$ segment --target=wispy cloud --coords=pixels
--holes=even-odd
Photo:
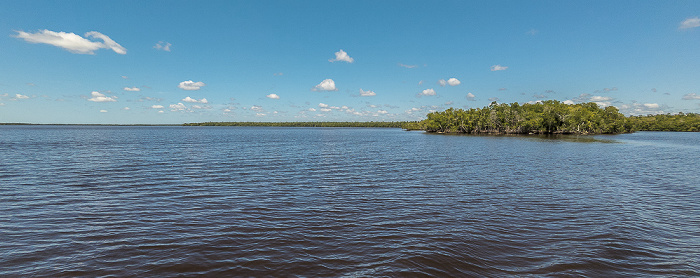
[[[354,59],[349,56],[346,52],[341,49],[339,51],[335,53],[335,57],[336,58],[327,60],[330,62],[343,61],[349,63],[353,63],[354,61]]]
[[[376,93],[370,90],[366,91],[365,91],[362,89],[360,89],[360,96],[366,97],[369,96],[375,96],[376,94]]]
[[[123,90],[127,91],[136,92],[140,91],[140,88],[136,87],[124,87]]]
[[[679,29],[687,29],[700,27],[700,17],[696,17],[692,18],[688,18],[681,22],[679,26]]]
[[[160,41],[152,48],[154,48],[160,50],[161,50],[169,52],[171,51],[170,46],[171,48],[172,44],[168,42]]]
[[[684,100],[700,100],[700,95],[698,95],[695,93],[690,93],[685,95],[681,98]]]
[[[127,50],[104,34],[94,31],[85,33],[85,38],[76,34],[63,32],[56,32],[45,29],[34,33],[29,33],[22,31],[16,31],[17,35],[15,37],[23,39],[30,43],[38,43],[47,44],[62,48],[76,54],[94,54],[94,51],[101,49],[110,49],[119,54],[126,54]],[[93,38],[101,40],[103,42],[87,40],[86,38]]]
[[[508,68],[507,66],[495,65],[494,65],[490,67],[491,71],[498,71],[507,70]]]
[[[418,67],[416,66],[418,65],[408,65],[400,63],[398,63],[398,66],[411,69],[414,68]]]

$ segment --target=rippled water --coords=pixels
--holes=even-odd
[[[483,136],[443,136],[389,129],[224,127],[142,127],[0,126],[0,277],[46,276],[237,276],[276,277],[477,276],[674,276],[700,276],[700,134],[648,132],[610,136],[582,137]]]

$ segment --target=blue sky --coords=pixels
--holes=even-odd
[[[423,119],[428,112],[454,108],[484,107],[493,101],[525,103],[551,99],[573,103],[594,101],[603,106],[614,105],[627,115],[687,112],[700,113],[700,1],[129,1],[4,1],[0,10],[0,122],[59,123],[146,124],[215,121],[398,121]]]

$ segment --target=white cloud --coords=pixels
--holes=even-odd
[[[497,97],[492,97],[488,99],[490,102],[496,101],[497,102],[501,100]]]
[[[656,109],[660,107],[658,103],[646,103],[644,104],[643,105],[643,106],[649,109]]]
[[[432,88],[430,89],[426,89],[422,91],[421,95],[429,96],[436,95],[436,92]]]
[[[418,83],[419,86],[423,84],[425,82],[422,80],[421,79]]]
[[[39,31],[36,33],[29,33],[21,31],[16,31],[17,35],[15,37],[23,39],[30,43],[41,43],[56,46],[77,54],[94,54],[94,51],[100,49],[110,49],[119,54],[126,54],[127,50],[123,47],[105,35],[95,31],[85,33],[85,37],[90,38],[90,37],[102,40],[102,42],[92,41],[73,33],[55,32],[45,29]]]
[[[163,112],[165,111],[162,110],[158,111],[158,113],[165,113]]]
[[[696,17],[692,18],[688,18],[681,22],[679,28],[680,29],[686,29],[700,27],[700,17]]]
[[[201,82],[194,82],[191,80],[187,80],[189,81],[184,81],[179,83],[178,87],[184,90],[198,90],[202,87],[206,85],[205,83]]]
[[[263,111],[263,108],[261,106],[253,105],[250,109],[254,111]]]
[[[331,79],[325,79],[319,84],[312,88],[312,91],[336,91],[338,90],[335,85],[335,82]]]
[[[508,67],[507,66],[495,65],[490,67],[491,71],[499,71],[508,69]]]
[[[124,87],[123,90],[128,91],[136,92],[140,91],[140,88],[136,87]]]
[[[468,93],[466,97],[469,101],[475,101],[475,95],[471,93]]]
[[[99,112],[103,113],[107,113],[109,111],[105,110],[100,110]]]
[[[698,95],[695,93],[690,93],[685,95],[681,98],[684,100],[698,100],[700,99],[700,95]]]
[[[162,109],[165,107],[162,105],[152,105],[151,108],[154,109]]]
[[[187,108],[183,103],[179,103],[177,104],[173,104],[169,105],[169,108],[173,111],[182,111],[187,109]]]
[[[153,48],[160,50],[166,51],[168,52],[172,51],[170,49],[170,46],[172,46],[172,44],[167,42],[159,41]]]
[[[388,111],[384,110],[378,110],[377,113],[380,114],[388,114]]]
[[[566,100],[562,102],[565,104],[570,105],[576,104],[573,102],[575,101],[570,100]]]
[[[318,107],[319,106],[321,108],[326,108],[330,106],[328,105],[323,103],[319,103]]]
[[[88,101],[99,102],[116,102],[116,97],[108,97],[105,95],[95,91],[94,90],[91,94],[92,97],[88,99]]]
[[[450,78],[447,80],[447,84],[449,84],[451,86],[456,86],[462,83],[459,80],[455,78]]]
[[[128,107],[124,107],[123,110],[127,110],[127,111],[131,109],[131,108]]]
[[[592,96],[590,99],[590,101],[595,102],[603,102],[612,100],[612,98],[611,97],[597,96]]]
[[[377,94],[374,92],[369,90],[367,91],[362,90],[364,89],[360,89],[360,96],[374,96]]]
[[[265,97],[272,99],[280,99],[280,97],[276,94],[272,93],[274,94],[269,94]]]
[[[341,49],[339,51],[335,53],[335,59],[330,59],[328,60],[329,62],[342,61],[350,63],[354,63],[354,59],[349,56],[346,52]]]
[[[209,102],[208,101],[206,98],[202,98],[201,100],[194,99],[188,96],[189,97],[185,97],[187,98],[182,99],[182,101],[190,103],[201,103],[205,104]]]
[[[309,108],[308,111],[313,112],[317,111],[316,110],[315,108]]]
[[[441,80],[438,80],[438,84],[443,87],[447,85],[447,81],[443,79],[439,79]]]
[[[29,96],[20,94],[15,94],[15,99],[29,99]]]
[[[320,111],[324,112],[328,112],[332,111],[332,109],[326,108],[321,108]]]
[[[400,63],[398,63],[398,66],[411,69],[414,68],[418,67],[416,66],[418,65],[408,65]]]

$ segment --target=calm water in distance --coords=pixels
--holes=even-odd
[[[700,276],[700,133],[643,132],[610,136],[552,137],[524,136],[447,136],[388,129],[335,128],[15,126],[1,126],[0,131],[0,277],[187,276],[322,277],[488,276],[492,277],[555,276],[619,277]]]

